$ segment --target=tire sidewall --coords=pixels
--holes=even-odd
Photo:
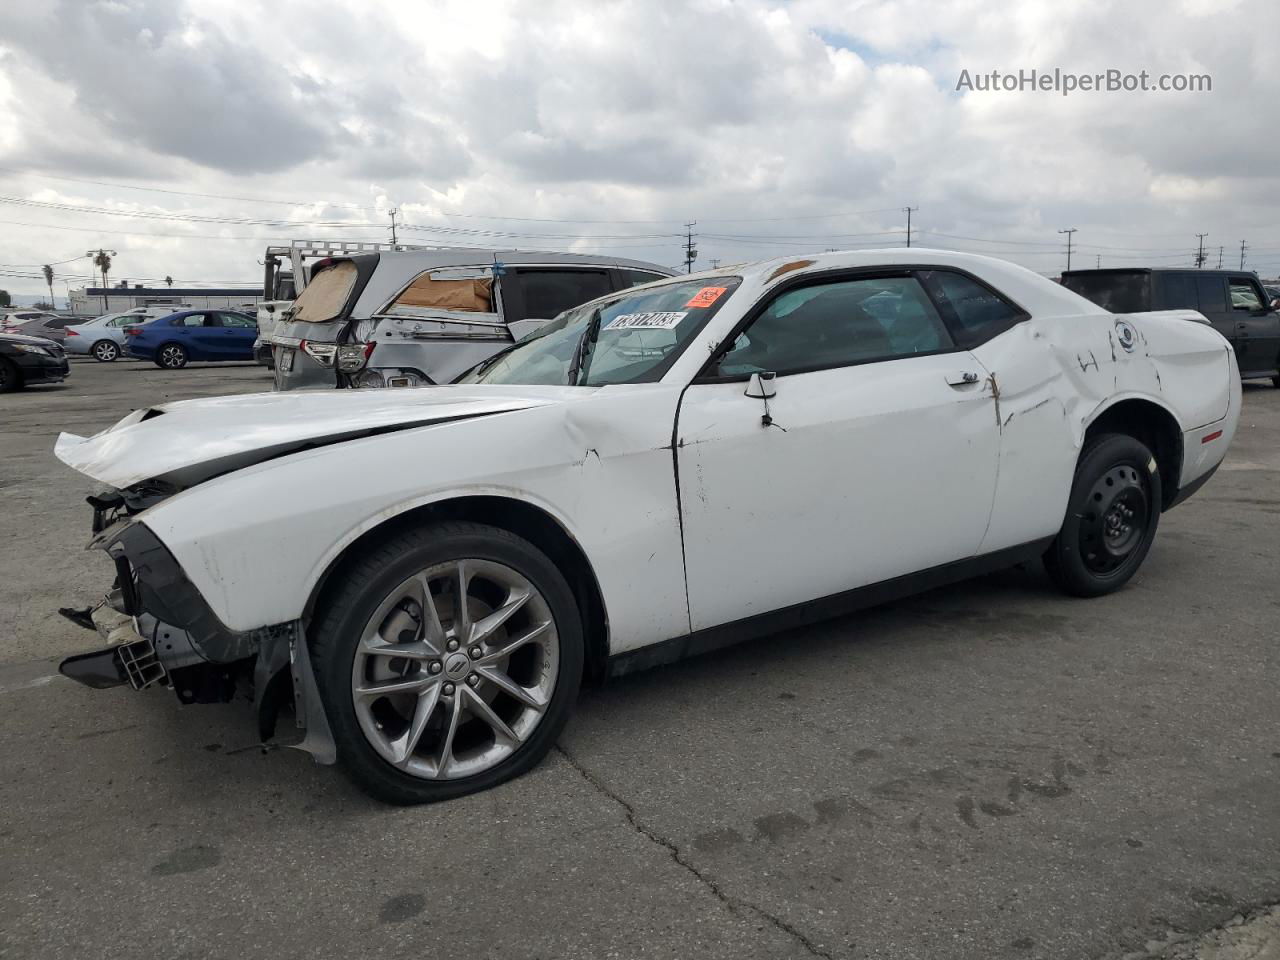
[[[11,392],[22,389],[24,382],[18,366],[6,358],[0,356],[0,371],[4,372],[0,382],[0,392]]]
[[[529,770],[549,751],[574,706],[582,675],[585,647],[576,601],[562,574],[545,555],[524,540],[500,530],[467,524],[467,530],[433,536],[431,527],[388,543],[387,548],[404,547],[389,559],[384,550],[376,550],[345,570],[360,582],[356,597],[341,591],[334,608],[314,621],[319,626],[312,642],[315,677],[337,749],[339,764],[358,785],[381,799],[402,804],[440,801],[484,790]],[[508,758],[483,773],[455,780],[430,781],[402,772],[385,761],[368,742],[360,726],[351,693],[352,669],[359,637],[376,608],[395,587],[422,569],[460,557],[488,560],[509,565],[528,578],[544,597],[555,619],[560,646],[559,669],[551,701],[532,735]]]
[[[1064,523],[1051,548],[1051,571],[1066,590],[1080,596],[1097,596],[1115,591],[1128,582],[1141,566],[1155,538],[1162,507],[1162,484],[1158,466],[1150,450],[1133,436],[1109,434],[1100,437],[1083,451],[1074,478]],[[1088,507],[1088,498],[1097,479],[1113,468],[1122,465],[1132,466],[1144,478],[1149,507],[1147,526],[1142,539],[1117,570],[1102,576],[1089,569],[1079,548],[1082,516]]]

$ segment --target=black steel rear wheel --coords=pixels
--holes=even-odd
[[[1140,567],[1154,539],[1161,509],[1162,489],[1157,463],[1150,450],[1136,438],[1120,434],[1107,434],[1090,439],[1079,460],[1063,526],[1044,557],[1048,571],[1058,586],[1071,595],[1091,597],[1109,593],[1123,586]]]

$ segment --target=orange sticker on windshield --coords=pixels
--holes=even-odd
[[[727,287],[708,286],[703,288],[688,301],[684,306],[688,308],[705,308],[711,306],[727,291]]]

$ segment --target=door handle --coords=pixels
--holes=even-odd
[[[980,378],[976,372],[968,371],[949,373],[946,376],[946,382],[952,386],[960,386],[974,384],[978,382]]]

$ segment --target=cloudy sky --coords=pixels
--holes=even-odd
[[[610,0],[182,2],[178,0],[52,0],[0,5],[0,286],[19,294],[41,294],[40,263],[55,263],[58,296],[90,271],[83,252],[101,245],[117,251],[112,280],[173,277],[181,283],[254,282],[266,243],[316,237],[386,239],[389,208],[399,209],[404,242],[615,252],[674,266],[682,260],[683,222],[696,220],[700,266],[814,250],[903,244],[908,205],[917,244],[994,253],[1051,275],[1063,268],[1063,228],[1075,227],[1076,265],[1188,265],[1201,232],[1213,264],[1238,265],[1241,239],[1249,243],[1247,264],[1269,277],[1280,271],[1280,5],[1272,0],[1016,0]],[[1031,70],[1211,75],[1212,92],[1023,92],[956,90],[960,75]]]

